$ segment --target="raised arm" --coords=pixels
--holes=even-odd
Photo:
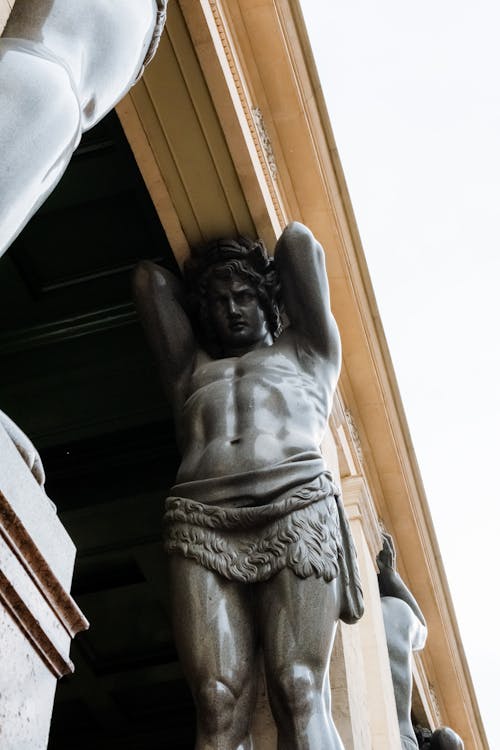
[[[330,297],[323,249],[308,228],[296,221],[286,227],[277,244],[275,254],[275,261],[281,280],[283,301],[293,331],[300,336],[304,343],[339,367],[341,352],[338,330],[330,308]]]
[[[379,569],[378,582],[381,597],[388,596],[400,599],[406,602],[415,615],[424,627],[426,627],[426,622],[423,614],[417,602],[410,591],[397,572],[396,567],[396,554],[394,544],[391,536],[384,532],[382,533],[383,547],[377,557],[377,564]]]
[[[149,261],[142,261],[135,269],[133,280],[134,293],[137,309],[148,339],[159,364],[163,383],[169,393],[174,389],[183,388],[192,370],[197,346],[189,319],[185,309],[184,291],[181,282],[172,273]]]

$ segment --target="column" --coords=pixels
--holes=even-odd
[[[351,719],[354,738],[353,749],[390,750],[400,750],[401,746],[389,660],[377,579],[376,555],[381,546],[378,520],[364,478],[360,476],[346,478],[342,483],[344,504],[347,513],[357,552],[365,603],[365,612],[363,617],[353,628],[358,629],[359,644],[361,648],[361,665],[358,653],[347,662],[347,669],[352,679],[361,670],[364,676],[364,687],[366,691],[365,706],[371,744],[366,744],[366,729],[352,712]]]

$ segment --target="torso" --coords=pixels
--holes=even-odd
[[[241,356],[215,360],[198,360],[183,396],[183,407],[177,415],[183,459],[177,478],[177,483],[223,476],[265,468],[304,452],[318,450],[329,414],[336,377],[331,364],[309,354],[298,354],[292,336],[286,334],[271,347],[264,347]]]

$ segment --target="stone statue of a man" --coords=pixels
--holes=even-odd
[[[397,572],[396,567],[396,555],[393,540],[389,534],[382,533],[383,547],[376,558],[379,569],[378,581],[393,685],[399,726],[402,750],[418,750],[417,738],[412,725],[411,716],[412,688],[413,683],[412,670],[412,653],[424,648],[427,636],[427,625],[423,614],[414,597]]]
[[[257,648],[262,648],[271,707],[278,728],[279,748],[329,750],[343,748],[331,718],[328,666],[337,619],[353,622],[362,615],[362,602],[352,541],[337,490],[318,450],[327,424],[341,361],[340,340],[330,306],[323,250],[306,227],[295,222],[284,229],[272,261],[260,243],[245,239],[216,241],[194,253],[186,268],[187,287],[197,309],[191,323],[186,295],[178,279],[152,263],[141,263],[134,277],[138,307],[160,367],[164,384],[172,400],[182,461],[166,507],[165,532],[174,634],[180,659],[194,696],[198,714],[198,749],[250,750],[249,727],[255,699]],[[289,326],[281,333],[278,276]]]

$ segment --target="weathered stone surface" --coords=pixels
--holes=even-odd
[[[74,668],[69,658],[70,641],[75,634],[89,625],[69,594],[75,556],[75,547],[59,520],[52,504],[2,425],[0,424],[0,723],[0,747],[4,750],[42,750],[46,747],[57,679]]]

